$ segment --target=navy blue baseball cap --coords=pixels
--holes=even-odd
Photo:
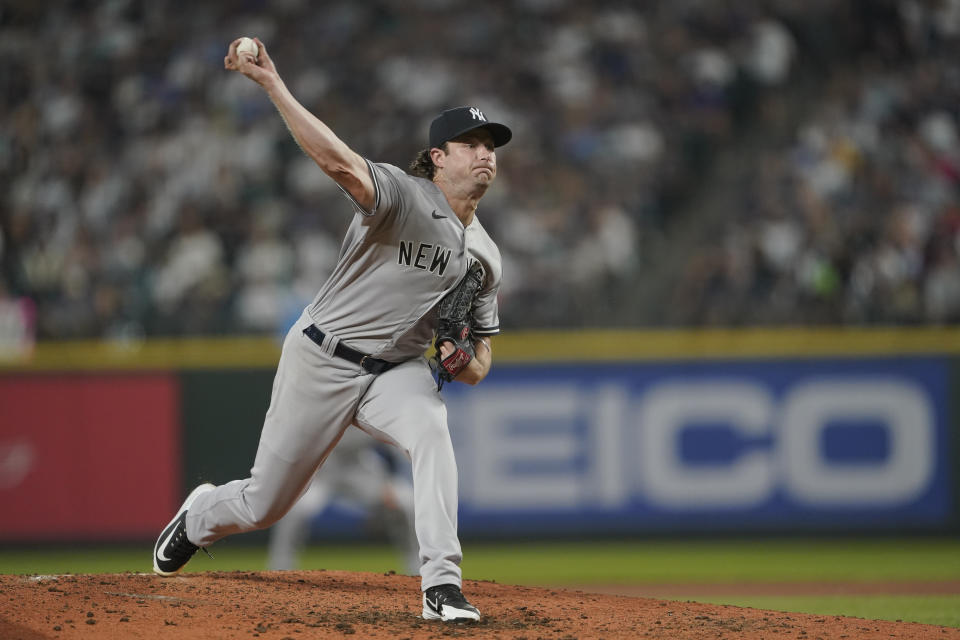
[[[429,134],[429,142],[430,148],[439,147],[462,134],[477,128],[486,128],[492,136],[495,148],[508,144],[512,137],[512,132],[508,127],[502,124],[489,121],[481,110],[475,107],[468,107],[464,106],[451,109],[444,111],[432,121]]]

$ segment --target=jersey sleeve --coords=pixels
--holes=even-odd
[[[353,205],[358,214],[368,217],[382,215],[389,212],[399,210],[402,200],[402,192],[407,176],[400,168],[387,164],[375,163],[365,158],[373,183],[375,194],[373,209],[368,210],[361,206],[351,194],[341,187],[343,192]]]
[[[498,305],[497,301],[501,278],[500,270],[494,270],[488,278],[476,299],[472,310],[474,323],[473,331],[476,336],[492,336],[500,333],[500,327]]]

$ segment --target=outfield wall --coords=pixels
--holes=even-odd
[[[957,532],[958,524],[960,330],[883,330],[818,330],[606,332],[544,332],[507,335],[495,339],[495,368],[479,386],[449,385],[444,390],[460,468],[461,530],[464,536],[564,535],[729,532]],[[164,523],[185,490],[202,480],[222,482],[248,474],[279,351],[271,339],[242,339],[162,341],[121,345],[86,342],[39,344],[29,362],[9,363],[0,370],[0,514],[0,541],[142,539]],[[316,521],[316,532],[333,537],[361,534],[363,520],[344,503]]]

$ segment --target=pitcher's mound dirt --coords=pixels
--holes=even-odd
[[[88,638],[96,640],[250,638],[278,640],[350,637],[417,640],[426,638],[567,639],[576,638],[747,639],[793,638],[797,640],[880,638],[960,640],[960,630],[929,625],[762,611],[737,607],[678,602],[568,590],[519,587],[480,581],[465,581],[464,592],[484,615],[480,623],[457,625],[422,620],[419,579],[407,576],[331,571],[290,572],[228,572],[186,573],[169,579],[147,574],[111,574],[44,576],[0,575],[0,639],[17,640]]]

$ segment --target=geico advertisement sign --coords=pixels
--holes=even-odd
[[[455,397],[451,404],[451,419],[463,478],[462,499],[472,509],[618,509],[632,503],[660,510],[745,510],[764,505],[775,498],[796,508],[896,507],[914,500],[930,487],[937,462],[937,426],[931,398],[923,387],[906,378],[819,377],[797,381],[775,391],[760,382],[725,379],[661,379],[637,389],[627,384],[607,383],[591,386],[576,382],[565,383],[479,386]],[[727,457],[707,462],[689,459],[689,447],[696,448],[696,438],[714,430],[736,443]],[[844,430],[842,425],[864,425],[872,443],[870,455],[837,460],[827,449],[832,435],[855,454],[865,430]]]

